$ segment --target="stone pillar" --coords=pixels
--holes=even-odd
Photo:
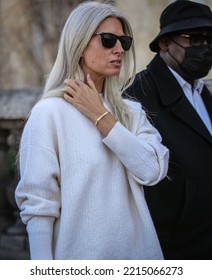
[[[15,189],[17,185],[18,179],[17,173],[15,165],[16,165],[17,146],[20,135],[20,129],[18,129],[17,121],[7,121],[3,123],[3,128],[5,123],[8,129],[9,130],[0,129],[0,161],[1,165],[0,174],[0,260],[17,259],[29,259],[29,255],[28,240],[26,232],[26,227],[22,222],[20,218],[19,210],[16,204],[14,195]]]
[[[15,193],[15,189],[18,183],[19,177],[19,175],[16,164],[17,158],[18,148],[21,131],[18,129],[18,125],[14,122],[13,121],[13,126],[14,126],[10,131],[10,135],[8,136],[7,141],[9,147],[8,156],[9,157],[10,175],[11,180],[8,184],[6,190],[7,198],[9,203],[13,210],[13,215],[15,220],[13,224],[7,229],[7,233],[12,235],[13,234],[26,234],[26,231],[25,226],[22,222],[20,217],[19,210],[16,203],[14,193]]]
[[[7,143],[7,138],[9,134],[9,130],[1,130],[0,128],[0,160],[1,164],[0,169],[0,232],[5,232],[7,229],[12,223],[14,219],[13,218],[12,209],[8,201],[6,189],[5,185],[6,186],[9,182],[9,177],[8,160],[8,156],[7,158],[9,147]]]
[[[23,121],[25,120],[34,104],[38,101],[42,89],[30,89],[8,90],[4,90],[0,89],[0,260],[21,259],[19,260],[29,259],[29,254],[28,239],[26,231],[26,227],[22,222],[20,218],[20,213],[15,200],[15,189],[18,183],[19,178],[19,174],[16,162],[20,139],[23,127]]]

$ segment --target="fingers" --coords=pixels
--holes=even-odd
[[[64,98],[68,101],[73,104],[73,99],[80,96],[82,92],[81,88],[80,87],[79,82],[75,81],[76,80],[66,79],[64,82],[65,86],[64,87]]]
[[[84,115],[93,121],[97,119],[98,116],[102,114],[102,111],[106,111],[102,103],[102,101],[100,97],[93,81],[89,75],[87,75],[86,80],[87,78],[86,82],[85,82],[78,80],[74,80],[68,79],[64,81],[65,86],[64,87],[64,99],[70,103],[71,104]]]
[[[66,92],[65,92],[63,96],[65,100],[72,104],[73,104],[73,99],[74,101],[73,97],[74,96],[72,96]]]
[[[67,78],[64,82],[65,85],[64,90],[65,91],[69,93],[69,94],[73,96],[76,93],[80,90],[78,83],[74,80],[68,79]]]
[[[97,92],[95,85],[92,79],[91,78],[90,74],[87,74],[86,80],[87,78],[87,83],[89,87]]]
[[[65,86],[67,86],[74,90],[76,92],[84,91],[83,92],[90,90],[88,89],[91,89],[97,93],[98,93],[98,92],[94,83],[90,76],[90,74],[87,74],[86,79],[86,83],[80,80],[78,80],[66,79],[64,82]]]
[[[90,95],[90,98],[95,98],[96,94],[98,97],[98,92],[96,88],[94,83],[89,74],[88,74],[86,78],[87,78],[87,84],[82,81],[78,80],[66,79],[64,82],[65,86],[64,87],[64,93],[66,93],[68,95],[65,99],[71,102],[70,98],[78,100],[78,101],[84,98],[88,99]],[[72,103],[73,105],[73,101],[72,99]]]

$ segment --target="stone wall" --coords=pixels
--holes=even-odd
[[[60,34],[65,21],[69,13],[76,4],[81,2],[84,0],[10,0],[0,0],[0,45],[1,49],[0,56],[0,88],[10,89],[12,88],[35,87],[43,86],[44,80],[50,69],[55,58]]]
[[[56,55],[58,42],[62,27],[74,5],[84,0],[45,0],[0,0],[0,46],[1,50],[0,55],[0,88],[11,89],[9,88],[39,87],[43,86],[46,75],[48,74]],[[134,38],[136,46],[137,60],[137,71],[145,67],[154,54],[148,48],[149,43],[159,31],[159,17],[162,11],[172,0],[111,0],[110,2],[117,6],[128,14],[132,20],[134,31]],[[199,0],[195,2],[201,2],[207,4],[212,8],[212,0]],[[208,78],[212,78],[211,73]]]

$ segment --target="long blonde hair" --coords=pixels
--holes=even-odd
[[[124,33],[129,36],[133,37],[132,29],[128,17],[112,5],[93,1],[88,1],[80,4],[71,12],[65,24],[61,36],[57,56],[55,62],[46,82],[43,94],[41,98],[44,98],[56,96],[63,96],[63,81],[68,78],[84,80],[84,75],[80,65],[80,59],[83,52],[95,31],[101,22],[108,17],[114,17],[119,19],[122,24]],[[133,42],[130,51],[125,52],[121,70],[119,76],[105,77],[103,96],[110,107],[114,115],[125,127],[130,128],[130,111],[123,101],[122,96],[123,91],[131,84],[135,76],[135,48]]]

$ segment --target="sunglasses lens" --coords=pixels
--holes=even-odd
[[[121,44],[123,49],[126,51],[128,51],[130,49],[132,42],[132,38],[128,36],[121,36],[120,39]]]
[[[201,34],[191,34],[190,37],[190,42],[192,46],[199,46],[203,44],[205,40],[205,37]]]
[[[116,36],[113,35],[108,33],[103,33],[105,34],[101,34],[102,45],[106,48],[113,48],[115,45],[117,40]]]
[[[191,34],[190,37],[190,41],[191,45],[195,46],[199,46],[204,44],[205,40],[209,46],[212,47],[212,36],[206,36],[202,34]]]
[[[125,51],[128,51],[130,49],[132,42],[132,38],[128,36],[117,36],[110,33],[101,33],[100,36],[101,34],[102,45],[106,48],[113,48],[116,44],[116,43],[118,39],[121,43],[122,47]]]
[[[212,36],[208,36],[207,38],[207,42],[210,47],[212,47]]]

